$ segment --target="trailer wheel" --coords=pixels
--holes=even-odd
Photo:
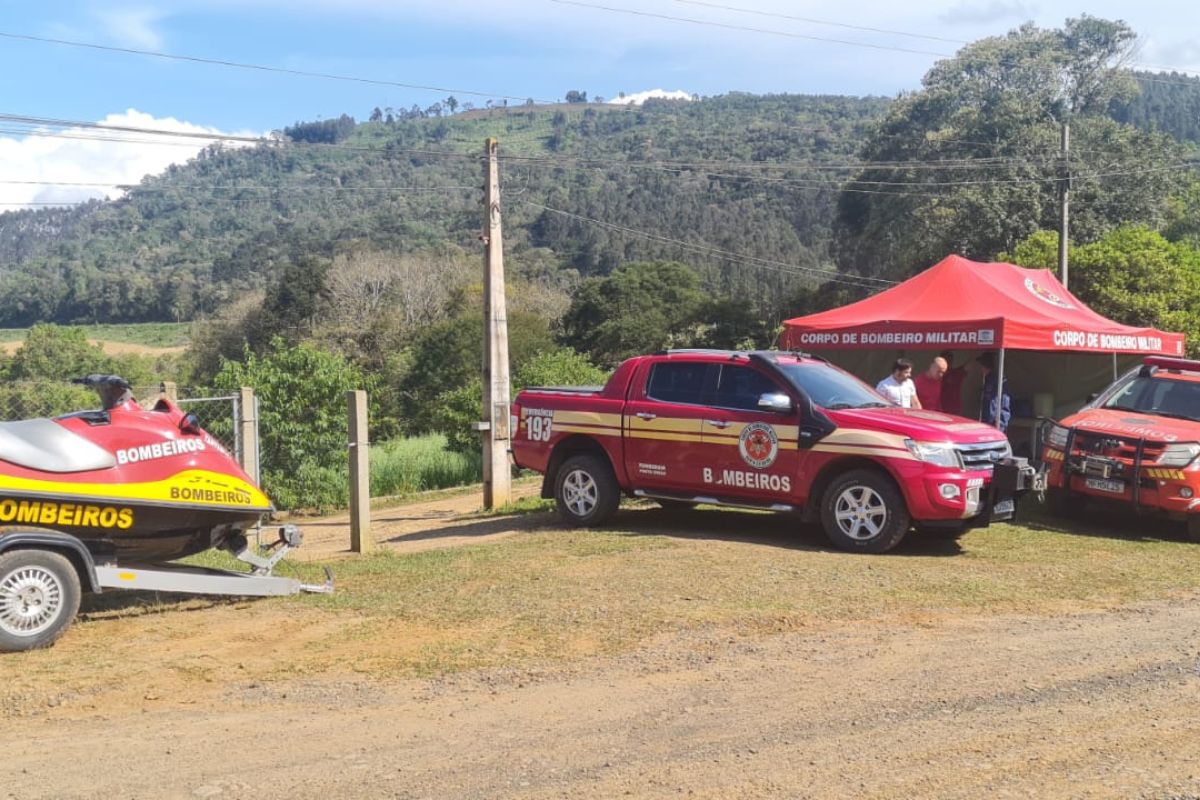
[[[822,525],[829,540],[841,549],[853,552],[882,553],[894,548],[906,535],[911,519],[903,497],[892,481],[887,477],[871,470],[853,470],[834,480],[827,489],[822,500],[821,513]]]
[[[555,479],[555,496],[559,515],[568,525],[589,527],[601,525],[615,513],[619,504],[620,494],[612,469],[606,460],[591,454],[581,454],[567,458],[557,472]]]
[[[79,576],[70,561],[60,554],[46,550],[30,549],[16,549],[0,555],[0,651],[21,651],[47,647],[60,637],[71,624],[79,607],[81,592]]]

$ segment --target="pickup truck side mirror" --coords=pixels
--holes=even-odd
[[[1090,404],[1096,401],[1101,394],[1098,392],[1092,392],[1088,397],[1086,403]]]
[[[757,405],[760,410],[781,413],[790,413],[793,409],[793,404],[790,398],[786,394],[777,392],[763,393],[759,398]]]

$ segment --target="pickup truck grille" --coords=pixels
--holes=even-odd
[[[1010,454],[1010,447],[1006,441],[975,444],[958,445],[957,449],[966,470],[991,470],[997,460],[1001,459]]]

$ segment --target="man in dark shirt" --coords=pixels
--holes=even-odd
[[[965,365],[953,367],[954,355],[952,351],[945,350],[939,356],[946,361],[947,367],[941,381],[940,408],[943,412],[958,415],[962,415],[962,386],[967,374],[967,370]]]

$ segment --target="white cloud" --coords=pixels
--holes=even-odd
[[[640,105],[649,99],[669,99],[692,100],[693,94],[682,90],[669,91],[661,89],[652,89],[631,94],[626,94],[609,100],[609,104],[630,105]]]
[[[139,183],[145,176],[159,174],[172,164],[182,163],[198,154],[211,140],[84,128],[42,130],[24,137],[0,137],[0,172],[10,183],[0,183],[0,212],[31,204],[58,203],[69,204],[91,199],[116,198],[124,194],[119,186]],[[226,135],[214,128],[200,126],[170,118],[157,118],[131,108],[124,113],[107,115],[100,124],[179,132]],[[259,134],[241,132],[233,135],[254,136]]]
[[[150,8],[119,8],[96,10],[95,16],[107,37],[125,47],[155,50],[164,50],[163,36],[155,29],[156,24],[166,16],[162,11]]]

